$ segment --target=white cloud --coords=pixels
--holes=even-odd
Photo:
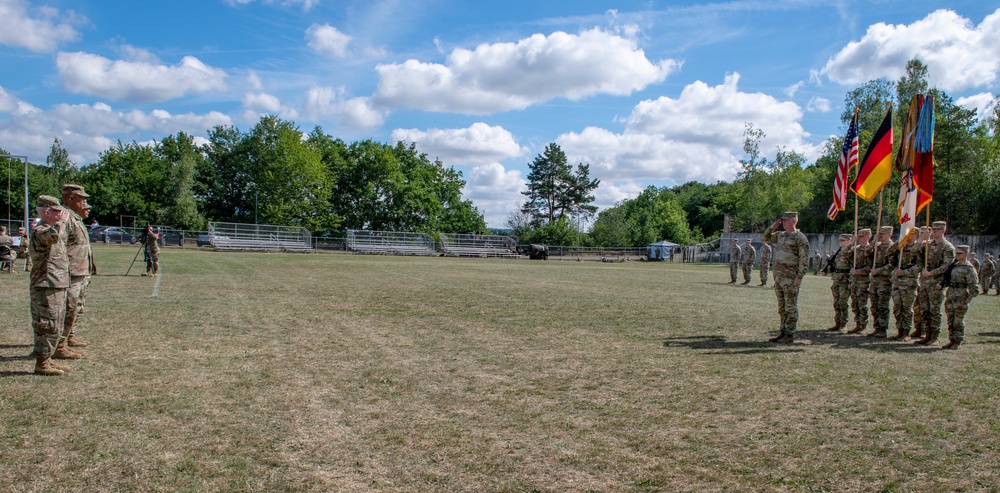
[[[910,25],[877,23],[871,26],[861,40],[851,42],[827,62],[822,71],[829,79],[842,84],[857,85],[881,77],[896,79],[905,74],[906,63],[913,58],[918,58],[929,67],[929,83],[949,92],[993,84],[1000,70],[1000,9],[989,15],[977,26],[950,10],[941,9]]]
[[[242,100],[244,111],[244,120],[253,121],[258,120],[261,115],[268,114],[275,115],[281,118],[289,120],[293,120],[298,117],[298,113],[296,109],[281,104],[280,100],[276,97],[270,94],[263,92],[246,92]]]
[[[674,60],[649,61],[634,41],[596,28],[576,34],[556,32],[548,36],[537,34],[514,43],[481,44],[474,50],[454,49],[448,57],[447,64],[426,63],[412,59],[400,64],[383,64],[376,67],[381,79],[373,98],[383,106],[472,114],[485,114],[522,108],[556,98],[576,100],[597,94],[627,95],[663,80],[680,65]]]
[[[813,96],[810,100],[806,107],[807,111],[812,112],[818,112],[823,113],[831,111],[832,107],[831,103],[828,99],[816,96]]]
[[[263,0],[262,3],[268,5],[279,5],[285,7],[293,7],[300,6],[304,12],[308,12],[315,6],[319,4],[319,0]],[[225,0],[230,6],[243,5],[253,3],[254,0]]]
[[[467,128],[451,129],[430,129],[425,131],[416,129],[396,129],[391,133],[391,142],[403,141],[416,144],[419,151],[440,160],[446,165],[484,165],[498,162],[506,159],[521,157],[527,152],[520,147],[512,134],[501,126],[492,126],[478,121]]]
[[[981,93],[975,95],[959,98],[955,101],[957,105],[976,111],[978,120],[982,120],[992,115],[998,97],[991,93]]]
[[[263,90],[263,85],[261,80],[257,73],[253,70],[248,70],[247,82],[251,89],[258,91]]]
[[[611,200],[621,200],[627,194],[642,190],[635,184],[643,180],[667,181],[679,184],[692,180],[709,183],[721,180],[732,180],[739,170],[745,126],[749,122],[766,134],[760,145],[761,152],[772,158],[777,147],[798,151],[810,158],[817,157],[821,147],[806,143],[807,134],[800,124],[802,109],[794,103],[779,101],[771,96],[759,93],[746,93],[738,90],[739,74],[727,75],[724,84],[712,87],[700,81],[688,85],[677,99],[663,97],[638,103],[626,121],[623,133],[614,133],[604,128],[588,127],[579,133],[572,132],[561,135],[555,141],[562,147],[571,163],[590,163],[591,177],[603,180],[597,194]]]
[[[310,48],[320,53],[336,57],[343,57],[347,56],[347,47],[352,37],[327,24],[312,24],[306,31],[306,39]]]
[[[527,188],[519,170],[506,170],[501,163],[490,163],[474,167],[468,176],[463,198],[471,200],[484,215],[487,224],[493,227],[505,227],[509,213],[517,209],[525,197],[520,192]]]
[[[193,56],[185,56],[177,66],[167,66],[159,63],[154,57],[144,50],[134,50],[128,53],[135,59],[113,61],[98,55],[80,52],[70,53],[65,52],[57,54],[56,65],[65,88],[71,92],[89,94],[113,100],[144,102],[159,102],[179,97],[192,92],[197,93],[225,89],[226,71],[208,66]]]
[[[785,95],[790,98],[795,96],[799,89],[804,85],[804,81],[800,81],[785,88],[784,91]]]
[[[355,130],[370,129],[382,124],[384,117],[383,113],[373,107],[369,98],[363,96],[344,100],[344,89],[325,86],[313,86],[307,92],[303,110],[307,118],[314,119],[333,116],[341,126]]]
[[[31,105],[10,94],[0,85],[0,113],[10,113],[16,115],[24,115],[33,112],[38,111],[38,109]]]
[[[115,111],[108,104],[99,102],[91,105],[82,104],[78,105],[58,104],[47,110],[36,110],[14,118],[0,121],[0,141],[4,142],[5,149],[28,155],[30,160],[37,162],[46,156],[54,138],[59,138],[70,153],[71,160],[79,164],[96,161],[100,153],[106,150],[118,140],[125,142],[144,140],[146,135],[163,136],[183,131],[191,135],[203,134],[215,125],[232,125],[231,118],[215,111],[204,114],[191,113],[174,115],[164,110],[156,109],[147,113],[137,110],[125,112]]]
[[[80,37],[74,26],[85,23],[86,19],[79,16],[73,11],[60,15],[58,10],[48,7],[37,8],[34,17],[28,13],[28,2],[21,0],[0,0],[0,44],[18,47],[22,47],[35,52],[50,52],[56,50],[59,44],[74,41]]]

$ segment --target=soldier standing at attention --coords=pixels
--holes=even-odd
[[[768,228],[764,233],[764,241],[775,243],[775,289],[778,305],[778,311],[781,321],[780,334],[769,341],[788,344],[793,343],[798,318],[797,299],[801,282],[808,270],[809,254],[809,242],[803,233],[796,228],[798,217],[798,212],[786,212],[783,216]],[[776,231],[781,226],[784,231]]]
[[[741,260],[744,282],[741,284],[748,285],[752,276],[753,265],[755,261],[756,254],[756,250],[752,247],[751,240],[747,239],[741,249]]]
[[[968,260],[973,266],[978,276],[979,276],[981,265],[980,261],[977,258],[976,252],[970,252],[968,255]]]
[[[1000,254],[997,257],[993,259],[994,265],[994,271],[992,279],[992,286],[996,289],[995,295],[1000,296]],[[988,288],[983,287],[984,294],[988,292]]]
[[[759,252],[760,262],[760,286],[766,286],[771,262],[772,253],[772,249],[769,243],[763,241]]]
[[[980,282],[983,292],[986,293],[991,285],[995,272],[996,265],[993,260],[991,253],[986,253],[983,260],[979,274],[980,278]]]
[[[817,250],[814,255],[814,259],[813,272],[814,275],[818,275],[821,269],[821,265],[820,265],[822,258],[821,254],[819,250]]]
[[[832,275],[832,282],[831,288],[835,317],[835,324],[826,330],[833,331],[839,331],[845,327],[849,317],[848,304],[850,295],[849,288],[849,276],[852,258],[850,254],[852,234],[841,234],[839,241],[840,247],[832,256],[823,270],[824,275]]]
[[[887,337],[892,286],[891,276],[896,264],[896,258],[889,253],[889,249],[895,245],[891,238],[893,231],[893,226],[882,226],[879,231],[874,251],[873,268],[871,272],[870,289],[871,307],[874,329],[868,336],[882,338]]]
[[[34,348],[32,354],[36,360],[34,374],[50,376],[62,375],[69,367],[54,363],[51,358],[60,342],[60,334],[63,330],[66,304],[66,293],[70,283],[69,268],[69,260],[66,250],[66,221],[68,214],[54,197],[42,195],[37,198],[36,206],[41,222],[32,232],[30,251],[32,258],[32,267],[29,286],[30,306],[34,336]]]
[[[734,239],[733,238],[731,247],[730,260],[729,264],[730,268],[731,279],[730,283],[734,285],[737,281],[738,270],[740,263],[742,253],[738,244],[738,240]]]
[[[924,345],[932,343],[938,338],[941,322],[941,311],[944,293],[936,286],[942,279],[944,274],[955,258],[955,247],[944,237],[947,224],[944,220],[932,222],[931,238],[927,252],[927,266],[921,273],[921,286],[918,296],[922,311],[922,320],[924,337],[915,343]]]
[[[872,255],[874,248],[870,245],[871,229],[865,228],[858,231],[858,242],[853,249],[853,266],[851,271],[852,293],[852,300],[851,304],[856,326],[846,333],[853,334],[862,332],[867,329],[868,319],[868,306],[870,275]]]
[[[71,347],[85,347],[90,344],[76,337],[77,323],[84,309],[86,294],[92,272],[93,261],[88,232],[83,220],[89,216],[90,207],[87,203],[87,195],[81,185],[67,184],[60,189],[64,206],[70,210],[67,225],[67,251],[70,262],[70,286],[67,292],[67,306],[64,332],[65,344]],[[57,348],[57,359],[79,359],[65,356]],[[73,351],[82,357],[83,353]]]
[[[949,334],[949,342],[941,349],[957,349],[964,339],[964,317],[968,309],[968,305],[974,297],[979,294],[978,279],[974,267],[967,259],[970,247],[966,245],[961,245],[955,248],[955,259],[944,275],[942,281],[935,286],[938,292],[947,286],[945,307]]]
[[[893,340],[902,340],[908,336],[913,324],[913,305],[916,298],[917,278],[923,265],[923,250],[918,246],[917,239],[919,235],[919,229],[913,228],[906,235],[887,252],[890,256],[898,253],[899,260],[893,271],[892,280],[892,307],[897,333]]]
[[[920,304],[920,293],[924,283],[920,281],[920,276],[918,271],[917,278],[917,292],[912,309],[913,311],[913,330],[909,337],[915,340],[922,338],[923,332],[923,322],[924,314]],[[921,271],[926,264],[926,247],[930,237],[930,226],[921,226],[919,235],[915,243],[914,248],[919,250],[919,257],[917,262]]]

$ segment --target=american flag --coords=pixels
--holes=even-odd
[[[858,165],[859,157],[858,124],[858,114],[856,113],[850,124],[845,138],[834,184],[833,195],[833,201],[827,215],[830,220],[834,220],[839,212],[846,208],[847,192],[848,186],[849,170],[853,167]]]

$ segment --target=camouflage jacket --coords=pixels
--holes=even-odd
[[[920,272],[923,268],[924,262],[924,256],[923,243],[915,243],[907,247],[905,244],[897,243],[890,250],[890,255],[896,253],[897,262],[896,266],[903,272],[898,276],[894,275],[892,279],[897,286],[904,287],[910,287],[916,285]],[[902,252],[898,251],[901,246]]]
[[[52,225],[41,224],[32,231],[30,246],[30,252],[32,263],[30,282],[31,288],[68,288],[70,283],[69,264],[66,243],[66,222],[60,222]]]
[[[775,245],[775,278],[791,279],[804,277],[808,271],[809,261],[809,242],[803,233],[799,229],[792,232],[782,231],[775,231],[774,227],[769,227],[764,233],[764,240]]]
[[[81,217],[70,209],[67,224],[67,251],[69,258],[71,276],[86,276],[92,274],[92,253],[87,229]]]
[[[945,239],[939,241],[935,241],[931,240],[929,246],[927,253],[927,270],[931,272],[931,276],[935,281],[939,281],[948,267],[955,259],[955,249],[952,243]]]
[[[995,265],[993,261],[989,260],[984,260],[981,265],[980,277],[992,277],[995,272]]]
[[[888,243],[877,243],[874,250],[872,275],[883,278],[887,280],[896,267],[898,256],[898,247],[896,243],[890,240]]]
[[[974,266],[967,260],[960,263],[956,263],[953,267],[948,285],[947,298],[951,300],[970,300],[980,293],[980,289],[976,272]]]
[[[756,250],[752,246],[748,246],[744,245],[741,249],[741,264],[746,265],[753,265],[756,259]]]
[[[856,275],[866,277],[870,274],[872,266],[872,254],[874,253],[875,245],[871,243],[867,245],[855,245],[852,249],[852,266],[856,271]]]
[[[772,247],[766,243],[761,246],[759,253],[760,263],[761,267],[765,265],[770,266],[772,254]]]
[[[742,252],[741,248],[737,245],[732,247],[730,257],[730,265],[737,265],[740,263]]]
[[[840,248],[831,256],[831,260],[827,262],[824,268],[824,272],[832,275],[832,279],[836,282],[848,282],[852,259],[850,253],[851,247],[845,248]]]

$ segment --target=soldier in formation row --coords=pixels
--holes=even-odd
[[[756,252],[751,243],[751,239],[747,239],[741,249],[741,262],[744,281],[742,284],[746,285],[750,283],[754,263],[756,259]]]

